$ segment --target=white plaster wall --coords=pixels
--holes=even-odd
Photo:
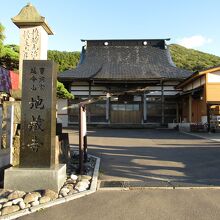
[[[106,87],[100,86],[91,86],[91,90],[95,90],[106,91]]]
[[[78,91],[85,90],[89,90],[89,86],[71,86],[71,91]]]
[[[94,96],[101,96],[106,94],[102,91],[91,91],[91,95]]]
[[[200,87],[202,84],[200,80],[201,79],[198,79],[194,81],[193,84],[193,89]]]
[[[62,123],[63,128],[64,127],[68,127],[68,103],[66,99],[58,99],[57,102],[57,121]]]
[[[77,96],[81,96],[81,95],[85,96],[89,96],[89,91],[71,91],[72,94]]]
[[[169,82],[164,82],[164,85],[174,85],[175,86],[179,84],[181,82],[177,81],[167,81]]]
[[[58,99],[57,102],[57,111],[58,115],[61,114],[68,114],[67,106],[68,107],[67,99]]]
[[[192,83],[189,84],[183,88],[183,91],[187,91],[192,89]]]
[[[199,87],[205,84],[205,76],[202,77],[198,79],[197,79],[194,81],[190,83],[182,89],[184,90],[182,91],[188,91]]]
[[[158,96],[162,95],[162,92],[160,91],[152,91],[148,93],[145,93],[150,96]],[[176,91],[164,91],[164,95],[166,96],[170,96],[175,95],[180,92]]]
[[[147,90],[151,91],[152,90],[159,90],[160,91],[161,90],[161,86],[149,86],[148,85]],[[164,85],[163,89],[166,90],[175,90],[174,86],[168,86]]]
[[[206,78],[207,77],[203,76],[201,78],[201,84],[204,85],[206,80]]]
[[[217,72],[209,73],[207,75],[207,79],[208,83],[220,83],[220,71],[215,71]]]
[[[62,124],[63,127],[68,127],[68,115],[58,115],[58,119]]]

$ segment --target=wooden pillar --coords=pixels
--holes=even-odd
[[[176,122],[179,123],[179,104],[181,103],[177,102],[176,105]]]
[[[84,145],[84,162],[87,162],[88,157],[87,154],[88,156],[87,151],[87,133],[83,138],[84,143],[83,147]]]
[[[211,129],[210,128],[210,106],[211,105],[207,104],[207,121],[208,125],[207,130],[209,133]]]
[[[109,112],[110,106],[110,99],[107,95],[106,102],[106,121],[109,122],[110,121],[109,118],[110,120],[109,116],[110,110]]]
[[[83,164],[86,159],[87,161],[87,144],[86,127],[86,109],[84,105],[79,105],[79,170],[80,174],[83,174],[84,172],[84,166]]]
[[[143,117],[145,123],[147,120],[147,108],[146,95],[144,91],[143,98]]]
[[[88,110],[87,113],[88,122],[91,122],[91,113],[90,115],[91,108],[90,107],[86,110]],[[89,82],[89,99],[91,99],[91,82]]]
[[[165,120],[164,109],[164,88],[163,81],[161,81],[161,124],[164,124]]]
[[[192,121],[192,97],[193,96],[189,95],[189,106],[188,104],[189,108],[189,113],[188,118],[190,124]]]

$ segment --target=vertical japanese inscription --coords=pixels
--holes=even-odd
[[[40,61],[28,60],[23,62],[22,103],[21,134],[21,136],[20,167],[49,167],[54,165],[55,157],[55,136],[56,120],[55,116],[56,102],[56,65],[51,61]]]
[[[23,56],[22,56],[24,60],[30,59],[37,60],[35,59],[39,58],[39,51],[40,35],[39,31],[37,27],[29,29],[25,30],[24,29],[23,35],[24,43]]]

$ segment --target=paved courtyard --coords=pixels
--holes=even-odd
[[[43,210],[21,218],[23,220],[50,220],[48,219],[59,220],[63,219],[68,220],[146,220],[204,220],[219,220],[220,212],[220,191],[215,189],[206,190],[208,189],[191,189],[185,190],[181,189],[169,190],[156,189],[152,190],[115,191],[99,191],[91,195]]]
[[[170,130],[160,129],[93,129],[88,131],[88,152],[101,158],[101,172],[100,179],[111,181],[115,180],[120,181],[154,181],[161,180],[175,182],[190,185],[220,185],[220,174],[219,170],[220,166],[220,143],[207,140]],[[76,131],[70,131],[70,143],[78,147],[78,132]]]
[[[219,170],[220,164],[220,144],[218,143],[174,131],[138,129],[134,130],[130,129],[95,129],[88,132],[89,153],[96,155],[101,157],[101,174],[100,179],[110,181],[114,180],[147,181],[163,180],[176,181],[181,185],[188,184],[205,185],[209,184],[218,185],[220,178]],[[139,220],[145,219],[154,220],[162,219],[167,220],[184,220],[189,219],[214,220],[218,220],[220,215],[220,190],[211,188],[195,189],[169,189],[165,188],[161,189],[138,189],[134,190],[124,191],[119,190],[103,191],[98,191],[91,195],[43,210],[21,218],[25,220],[63,219],[92,220],[132,219]],[[70,143],[76,146],[78,145],[78,132],[73,130],[68,130],[70,133]]]

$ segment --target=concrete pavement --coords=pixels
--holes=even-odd
[[[196,137],[170,130],[140,129],[94,129],[88,131],[88,152],[101,158],[101,172],[100,179],[107,181],[146,181],[157,180],[174,181],[187,183],[192,185],[197,184],[202,185],[206,184],[208,185],[212,184],[216,186],[220,186],[220,174],[219,170],[220,164],[220,143],[213,142],[209,140]],[[76,131],[70,133],[70,143],[78,147],[78,135]]]
[[[87,197],[82,198],[35,213],[21,218],[23,220],[49,220],[47,219],[59,220],[63,219],[68,220],[145,220],[143,219],[151,220],[219,220],[220,212],[220,190],[198,190],[190,189],[188,190],[155,190],[121,191],[123,192],[115,191],[100,191]]]
[[[216,142],[220,142],[220,133],[206,132],[184,132],[187,134],[197,137],[210,140]]]
[[[170,181],[176,181],[181,184],[213,184],[219,187],[220,174],[219,170],[220,164],[220,144],[204,139],[183,134],[173,131],[166,131],[141,129],[134,130],[124,129],[120,130],[106,129],[89,130],[89,153],[101,157],[102,162],[101,167],[101,179],[110,181],[114,180],[147,181],[154,179],[166,179]],[[126,191],[99,191],[92,195],[49,208],[19,219],[26,220],[70,219],[83,220],[141,220],[145,219],[152,220],[192,220],[196,219],[203,220],[218,220],[220,215],[220,189],[162,189],[142,189]],[[77,131],[71,131],[70,138],[70,143],[76,146],[78,145],[78,140]]]

